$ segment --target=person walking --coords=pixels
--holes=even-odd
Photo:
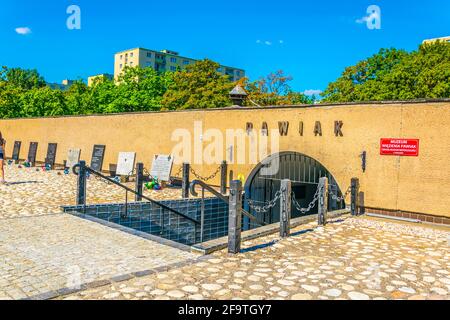
[[[5,151],[6,141],[3,137],[1,131],[0,132],[0,164],[1,176],[0,183],[2,184],[6,184],[5,177],[4,163],[5,159]]]

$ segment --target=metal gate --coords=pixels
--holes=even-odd
[[[254,203],[262,205],[275,198],[275,194],[280,188],[281,180],[288,179],[292,181],[292,187],[293,195],[299,204],[303,207],[307,207],[313,198],[321,177],[327,177],[329,182],[329,191],[341,198],[342,193],[334,178],[331,174],[324,166],[314,159],[300,153],[294,152],[282,152],[271,156],[255,167],[248,178],[245,185],[245,195],[244,208],[251,213],[267,223],[272,223],[279,222],[279,201],[266,212],[255,212],[248,204],[249,198]],[[328,210],[336,210],[345,208],[345,203],[342,201],[337,201],[329,197]],[[274,161],[279,161],[278,170],[272,174],[268,174],[262,169],[271,167],[275,164]],[[293,206],[291,216],[294,218],[300,216],[301,212]],[[315,207],[307,214],[313,214],[317,213],[317,207]]]

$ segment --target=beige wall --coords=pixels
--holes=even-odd
[[[108,163],[116,163],[119,151],[137,151],[137,160],[144,162],[146,167],[150,167],[150,159],[155,154],[169,154],[175,144],[171,139],[172,132],[179,127],[192,131],[194,121],[202,121],[204,129],[217,128],[223,131],[227,129],[245,129],[246,122],[253,122],[255,129],[260,129],[263,121],[267,122],[270,130],[278,127],[278,121],[290,121],[289,136],[280,137],[280,150],[301,152],[321,162],[335,177],[341,189],[346,189],[352,177],[359,177],[362,190],[365,194],[365,205],[371,207],[416,212],[450,217],[450,101],[437,102],[323,106],[317,107],[249,108],[133,114],[101,116],[7,120],[0,120],[0,129],[8,142],[7,156],[11,156],[13,140],[22,140],[21,159],[27,156],[29,141],[39,141],[37,160],[42,161],[45,157],[48,142],[58,142],[57,162],[62,164],[69,148],[82,148],[81,158],[90,161],[93,144],[106,144],[104,169],[108,168]],[[379,138],[411,138],[420,139],[420,157],[379,156]],[[242,173],[247,177],[255,165],[233,165],[229,167],[235,174]],[[194,169],[205,176],[213,172],[218,165],[201,166],[193,164]],[[334,121],[343,121],[343,137],[334,137]],[[322,123],[323,137],[314,136],[313,131],[316,120]],[[367,171],[362,173],[360,153],[367,150]],[[298,121],[304,121],[304,136],[298,134]],[[180,167],[175,165],[172,174]]]

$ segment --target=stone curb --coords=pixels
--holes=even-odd
[[[139,278],[158,273],[165,272],[199,262],[211,259],[211,257],[207,256],[201,256],[194,259],[188,259],[188,260],[157,267],[151,269],[139,271],[121,275],[115,276],[111,278],[102,280],[95,280],[95,281],[82,284],[81,286],[76,288],[72,288],[66,287],[38,294],[30,297],[24,298],[18,300],[48,300],[53,299],[71,294],[80,292],[84,291],[88,289],[92,289],[97,288],[115,283],[118,283],[130,280],[135,278]]]
[[[198,253],[203,255],[207,255],[220,250],[227,248],[228,244],[228,237],[227,236],[198,244],[192,246],[191,249],[193,253]],[[254,229],[242,232],[241,239],[242,242],[273,234],[279,232],[280,227],[280,223],[276,223],[264,226]],[[316,214],[314,215],[307,216],[291,219],[291,228],[294,228],[300,225],[306,224],[318,220],[318,215]],[[349,214],[350,210],[346,209],[342,209],[328,213],[328,218],[335,218],[344,215]]]

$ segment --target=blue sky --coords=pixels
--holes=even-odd
[[[294,78],[292,85],[296,91],[325,89],[329,82],[335,80],[346,67],[377,52],[381,47],[393,47],[414,50],[424,39],[450,35],[450,0],[363,0],[345,1],[243,0],[239,1],[203,0],[157,0],[114,1],[102,0],[0,0],[0,64],[12,67],[35,68],[50,82],[59,82],[64,78],[75,79],[105,72],[113,73],[113,56],[115,52],[134,47],[142,47],[159,50],[165,48],[177,51],[182,55],[195,58],[209,58],[226,65],[243,68],[252,80],[273,71],[281,69]],[[381,30],[368,30],[366,23],[356,22],[368,15],[366,11],[369,5],[378,5],[381,10]],[[68,15],[65,11],[69,5],[78,5],[81,10],[81,30],[70,30],[65,26]],[[29,28],[28,34],[18,34],[16,28]]]

